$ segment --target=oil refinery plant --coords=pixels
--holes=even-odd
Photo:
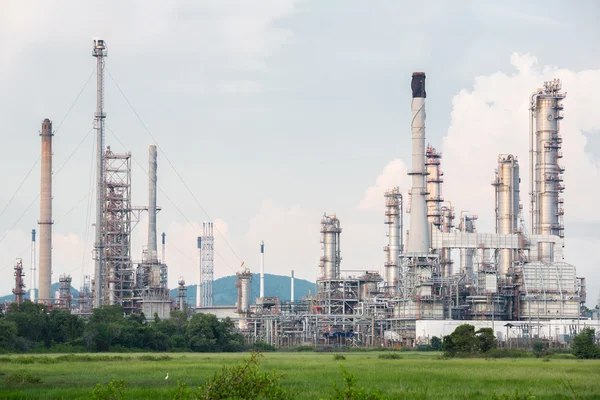
[[[202,236],[189,239],[197,243],[199,263],[196,270],[190,272],[197,282],[196,304],[186,304],[186,279],[179,278],[177,300],[169,298],[165,233],[162,234],[162,255],[158,253],[157,238],[157,146],[149,146],[148,205],[136,208],[131,201],[131,153],[115,153],[105,144],[104,79],[106,43],[97,38],[92,49],[97,65],[97,104],[94,120],[97,141],[95,247],[95,275],[85,278],[79,298],[71,298],[71,276],[61,275],[59,294],[50,293],[52,264],[52,121],[43,120],[41,132],[42,152],[39,235],[32,231],[31,299],[87,316],[95,306],[121,304],[125,313],[168,318],[171,310],[177,309],[232,317],[248,342],[263,341],[276,346],[314,345],[349,342],[355,345],[391,345],[414,346],[428,341],[431,336],[444,334],[465,321],[481,326],[491,326],[497,336],[556,338],[573,332],[573,328],[599,322],[581,319],[581,306],[586,299],[585,278],[577,276],[576,267],[564,261],[563,192],[562,139],[560,131],[565,96],[558,78],[545,83],[530,96],[529,166],[529,197],[522,198],[520,159],[511,154],[498,154],[496,171],[490,171],[490,182],[495,192],[495,203],[483,206],[495,213],[495,232],[478,232],[477,215],[462,213],[457,216],[450,200],[442,198],[444,179],[442,154],[426,142],[426,75],[422,72],[412,73],[411,134],[398,137],[398,143],[412,147],[411,188],[404,194],[399,187],[389,187],[381,200],[385,207],[383,218],[388,244],[384,247],[383,272],[367,270],[358,275],[343,270],[341,241],[343,216],[324,213],[320,224],[321,258],[315,261],[316,293],[294,299],[294,275],[291,271],[291,301],[265,296],[264,270],[265,242],[260,242],[260,293],[257,299],[251,299],[251,271],[245,267],[236,275],[237,304],[229,306],[213,306],[214,254],[214,225],[209,220],[203,224]],[[131,234],[142,212],[148,212],[148,239],[140,261],[132,261]],[[18,303],[25,300],[24,268],[19,258],[15,267],[15,295]],[[36,269],[39,273],[39,297],[34,299]],[[35,260],[36,243],[39,247],[39,265]],[[410,216],[405,227],[405,213]]]

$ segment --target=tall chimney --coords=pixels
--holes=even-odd
[[[415,72],[412,76],[412,81],[411,85],[413,98],[411,103],[412,115],[411,129],[412,133],[412,171],[408,173],[412,178],[411,201],[410,232],[408,240],[407,253],[429,253],[430,247],[430,242],[426,203],[425,166],[425,100],[426,96],[425,85],[425,73],[421,72]]]
[[[155,262],[157,261],[157,246],[156,223],[156,195],[157,173],[157,148],[154,144],[149,147],[149,170],[148,174],[149,178],[149,186],[148,211],[149,215],[148,230],[147,257],[148,261]]]
[[[35,302],[35,275],[36,267],[35,263],[36,259],[36,230],[32,228],[31,258],[31,276],[30,299],[31,302]]]
[[[260,298],[264,298],[264,241],[261,241],[260,248],[261,253],[260,266]]]
[[[44,302],[49,302],[51,295],[52,250],[52,144],[52,123],[49,119],[45,119],[42,123],[41,140],[42,153],[41,160],[41,183],[40,206],[40,218],[39,222],[40,228],[39,273],[39,299]]]
[[[202,251],[201,249],[202,239],[201,237],[197,237],[198,259],[197,281],[196,294],[196,307],[200,307],[201,303],[201,291],[202,281],[201,283],[202,275]]]

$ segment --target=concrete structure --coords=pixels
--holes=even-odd
[[[51,286],[52,266],[52,226],[53,222],[52,217],[52,160],[53,156],[52,147],[52,123],[49,119],[45,119],[42,123],[41,138],[42,143],[41,170],[40,214],[39,227],[40,232],[39,267],[39,291],[38,296],[40,301],[47,302],[51,301],[51,295],[50,290]]]

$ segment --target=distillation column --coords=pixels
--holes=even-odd
[[[519,229],[520,197],[519,184],[520,180],[518,158],[512,155],[498,155],[498,167],[496,173],[496,178],[493,184],[496,193],[496,234],[515,234]],[[499,256],[499,272],[502,277],[506,277],[513,265],[516,255],[516,251],[512,249],[501,249]]]
[[[468,282],[472,281],[474,277],[473,274],[473,261],[474,249],[464,248],[460,250],[460,272],[465,275]],[[459,231],[468,233],[472,233],[476,232],[475,221],[479,218],[475,215],[461,215],[461,220],[459,226]]]
[[[261,255],[260,258],[260,294],[259,298],[264,298],[264,241],[261,241],[260,248]]]
[[[426,163],[425,161],[427,176],[426,180],[427,184],[427,196],[426,200],[427,206],[427,215],[428,223],[441,230],[442,220],[440,205],[443,201],[442,193],[443,173],[440,167],[440,163],[442,155],[434,148],[428,145],[426,151]]]
[[[201,307],[201,298],[202,276],[202,237],[197,237],[198,260],[197,278],[196,295],[196,307]]]
[[[448,201],[448,205],[443,205],[440,210],[441,214],[440,218],[441,222],[440,230],[445,233],[449,233],[453,230],[454,226],[454,209]],[[451,253],[450,249],[442,249],[440,253],[440,259],[441,273],[443,277],[450,277],[453,273],[453,261],[451,257]]]
[[[398,186],[386,191],[384,195],[385,199],[385,224],[388,225],[388,245],[383,249],[386,253],[385,270],[385,284],[386,290],[390,296],[395,296],[397,293],[399,274],[399,258],[400,254],[403,250],[402,241],[403,222],[402,217],[403,199]]]
[[[411,105],[412,115],[411,129],[412,133],[412,171],[408,174],[412,176],[411,203],[411,213],[407,253],[413,253],[428,254],[430,250],[430,237],[427,217],[426,196],[427,192],[425,182],[425,120],[426,116],[425,111],[425,100],[426,96],[425,85],[425,73],[421,72],[415,72],[412,76],[412,101]]]
[[[341,259],[340,254],[340,235],[341,231],[340,222],[335,215],[327,215],[325,213],[321,221],[321,242],[323,245],[324,254],[321,258],[323,273],[322,277],[326,280],[339,279],[340,277],[340,263]]]
[[[562,138],[559,132],[563,108],[562,101],[567,95],[561,91],[561,81],[556,79],[544,83],[544,87],[532,96],[531,119],[535,119],[535,149],[530,149],[535,155],[535,161],[531,158],[530,163],[535,163],[532,208],[533,235],[553,235],[563,237],[562,216],[564,212],[562,207],[563,201],[558,195],[564,191],[562,175],[565,169],[557,163],[562,156],[561,150]],[[539,243],[538,256],[540,261],[549,262],[553,261],[553,243]],[[530,132],[530,147],[533,141],[533,132]]]
[[[49,119],[45,119],[42,124],[41,139],[42,145],[41,168],[40,220],[39,221],[40,228],[39,281],[39,290],[38,297],[40,301],[47,302],[51,300],[51,292],[52,256],[52,149],[52,123]]]
[[[31,254],[31,277],[30,300],[31,302],[35,302],[36,296],[35,290],[36,284],[35,286],[36,280],[35,282],[36,268],[36,232],[34,228],[31,233],[32,233]]]
[[[157,247],[156,220],[157,210],[157,162],[157,148],[154,144],[149,147],[149,168],[148,172],[149,180],[149,197],[148,212],[149,216],[148,225],[147,260],[149,262],[154,263],[158,262]]]

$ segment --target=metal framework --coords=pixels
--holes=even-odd
[[[200,306],[205,307],[212,307],[213,303],[213,291],[214,269],[214,245],[213,222],[204,221],[203,224],[203,235],[201,239],[201,254],[200,277]]]
[[[58,307],[62,309],[67,309],[67,310],[71,309],[73,297],[71,291],[71,285],[72,279],[70,275],[62,274],[59,278],[59,284],[60,282],[59,290],[59,294]]]
[[[103,156],[104,166],[102,225],[102,255],[103,265],[101,279],[102,304],[119,304],[123,306],[127,314],[134,311],[134,274],[130,251],[132,218],[131,193],[131,153],[118,154],[112,152],[109,146]]]
[[[25,284],[23,279],[24,275],[23,270],[22,259],[17,259],[14,267],[15,285],[14,289],[12,291],[15,296],[15,302],[20,305],[23,301],[26,293],[25,289]]]

